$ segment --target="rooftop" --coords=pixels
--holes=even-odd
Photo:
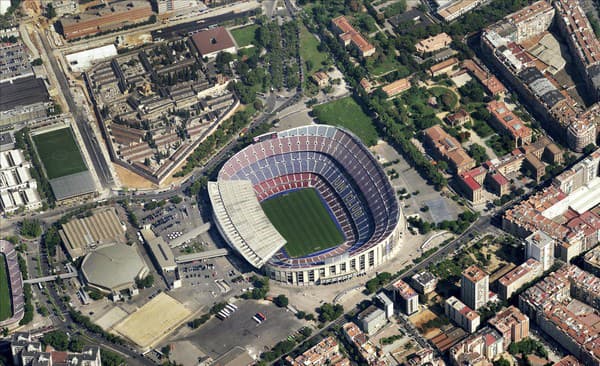
[[[401,280],[395,281],[392,285],[394,289],[400,296],[406,300],[418,295],[417,294],[416,291],[405,282]]]
[[[472,265],[466,269],[462,272],[462,276],[472,282],[478,282],[482,280],[487,277],[488,277],[488,274],[486,273],[481,269],[475,265]]]
[[[229,32],[223,27],[218,27],[201,31],[193,35],[191,39],[198,52],[203,56],[235,47],[234,41]]]

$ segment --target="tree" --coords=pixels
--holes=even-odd
[[[583,152],[584,155],[587,155],[596,150],[598,148],[592,143],[591,143],[584,147]]]
[[[324,303],[321,307],[316,310],[319,314],[319,321],[324,322],[322,323],[332,321],[336,319],[343,314],[343,306],[339,304],[332,305],[328,303]]]
[[[111,351],[106,350],[103,348],[101,348],[101,353],[102,365],[105,366],[119,366],[126,365],[125,359],[124,359],[118,354]]]
[[[69,336],[64,332],[60,330],[57,330],[46,333],[42,338],[43,344],[48,345],[59,351],[67,351],[69,344]]]
[[[39,220],[35,219],[24,219],[21,223],[20,234],[23,236],[30,238],[34,238],[40,236],[42,233],[42,228],[40,223]]]
[[[153,275],[149,274],[151,275],[147,275],[145,278],[136,280],[136,286],[141,289],[145,288],[149,288],[153,286],[154,280],[154,279]]]
[[[43,64],[43,60],[41,58],[38,58],[34,59],[31,63],[32,66],[39,66]]]
[[[287,297],[285,295],[281,294],[274,298],[273,302],[279,307],[282,308],[287,307],[289,303],[289,301]]]
[[[172,204],[177,204],[181,203],[183,199],[180,196],[176,195],[169,198],[169,202],[174,203]]]
[[[484,147],[478,144],[474,143],[469,147],[468,153],[476,161],[477,165],[478,165],[490,159]]]
[[[46,17],[49,19],[55,18],[57,15],[56,11],[53,6],[52,3],[48,3],[46,10]]]

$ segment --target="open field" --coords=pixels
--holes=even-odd
[[[301,57],[304,62],[310,61],[312,64],[312,68],[306,72],[310,75],[318,70],[322,65],[323,61],[327,60],[328,56],[327,53],[321,52],[318,49],[319,42],[315,36],[308,31],[306,27],[302,26],[300,36],[300,41],[301,45],[300,50]]]
[[[276,228],[287,241],[285,248],[290,257],[299,257],[339,245],[345,239],[314,189],[302,189],[275,197],[265,201],[261,205],[266,215]]]
[[[250,25],[248,26],[231,30],[231,33],[238,45],[238,47],[245,47],[254,44],[255,40],[255,33],[259,26],[257,25]]]
[[[192,313],[178,301],[163,292],[158,295],[143,306],[127,317],[114,328],[116,332],[135,343],[144,349],[152,346],[159,342],[165,336],[173,331],[187,319]]]
[[[0,257],[0,321],[6,320],[12,316],[11,302],[11,298],[9,284],[8,273],[5,259],[3,253]]]
[[[62,128],[60,129],[32,136],[34,142],[40,159],[45,168],[48,180],[76,173],[87,170],[87,168],[82,157],[72,132],[71,128]]]
[[[316,117],[320,123],[347,128],[359,137],[363,143],[369,146],[375,145],[379,136],[371,119],[362,109],[352,97],[346,97],[341,99],[327,103],[315,106],[313,110]]]

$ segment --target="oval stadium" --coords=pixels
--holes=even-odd
[[[326,284],[343,281],[371,270],[392,257],[397,250],[401,231],[399,206],[395,194],[385,173],[367,147],[353,134],[341,128],[323,125],[310,125],[275,133],[269,133],[255,138],[253,143],[231,157],[220,170],[216,182],[208,182],[208,192],[213,208],[214,220],[219,231],[229,245],[255,268],[264,268],[265,273],[273,280],[296,285]]]

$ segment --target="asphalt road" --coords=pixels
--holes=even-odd
[[[69,86],[69,84],[54,55],[45,34],[40,34],[41,41],[57,80],[70,110],[78,127],[84,143],[102,187],[109,188],[113,185],[114,181],[107,162],[95,137],[94,133],[88,123],[88,118],[81,109],[75,102]]]

